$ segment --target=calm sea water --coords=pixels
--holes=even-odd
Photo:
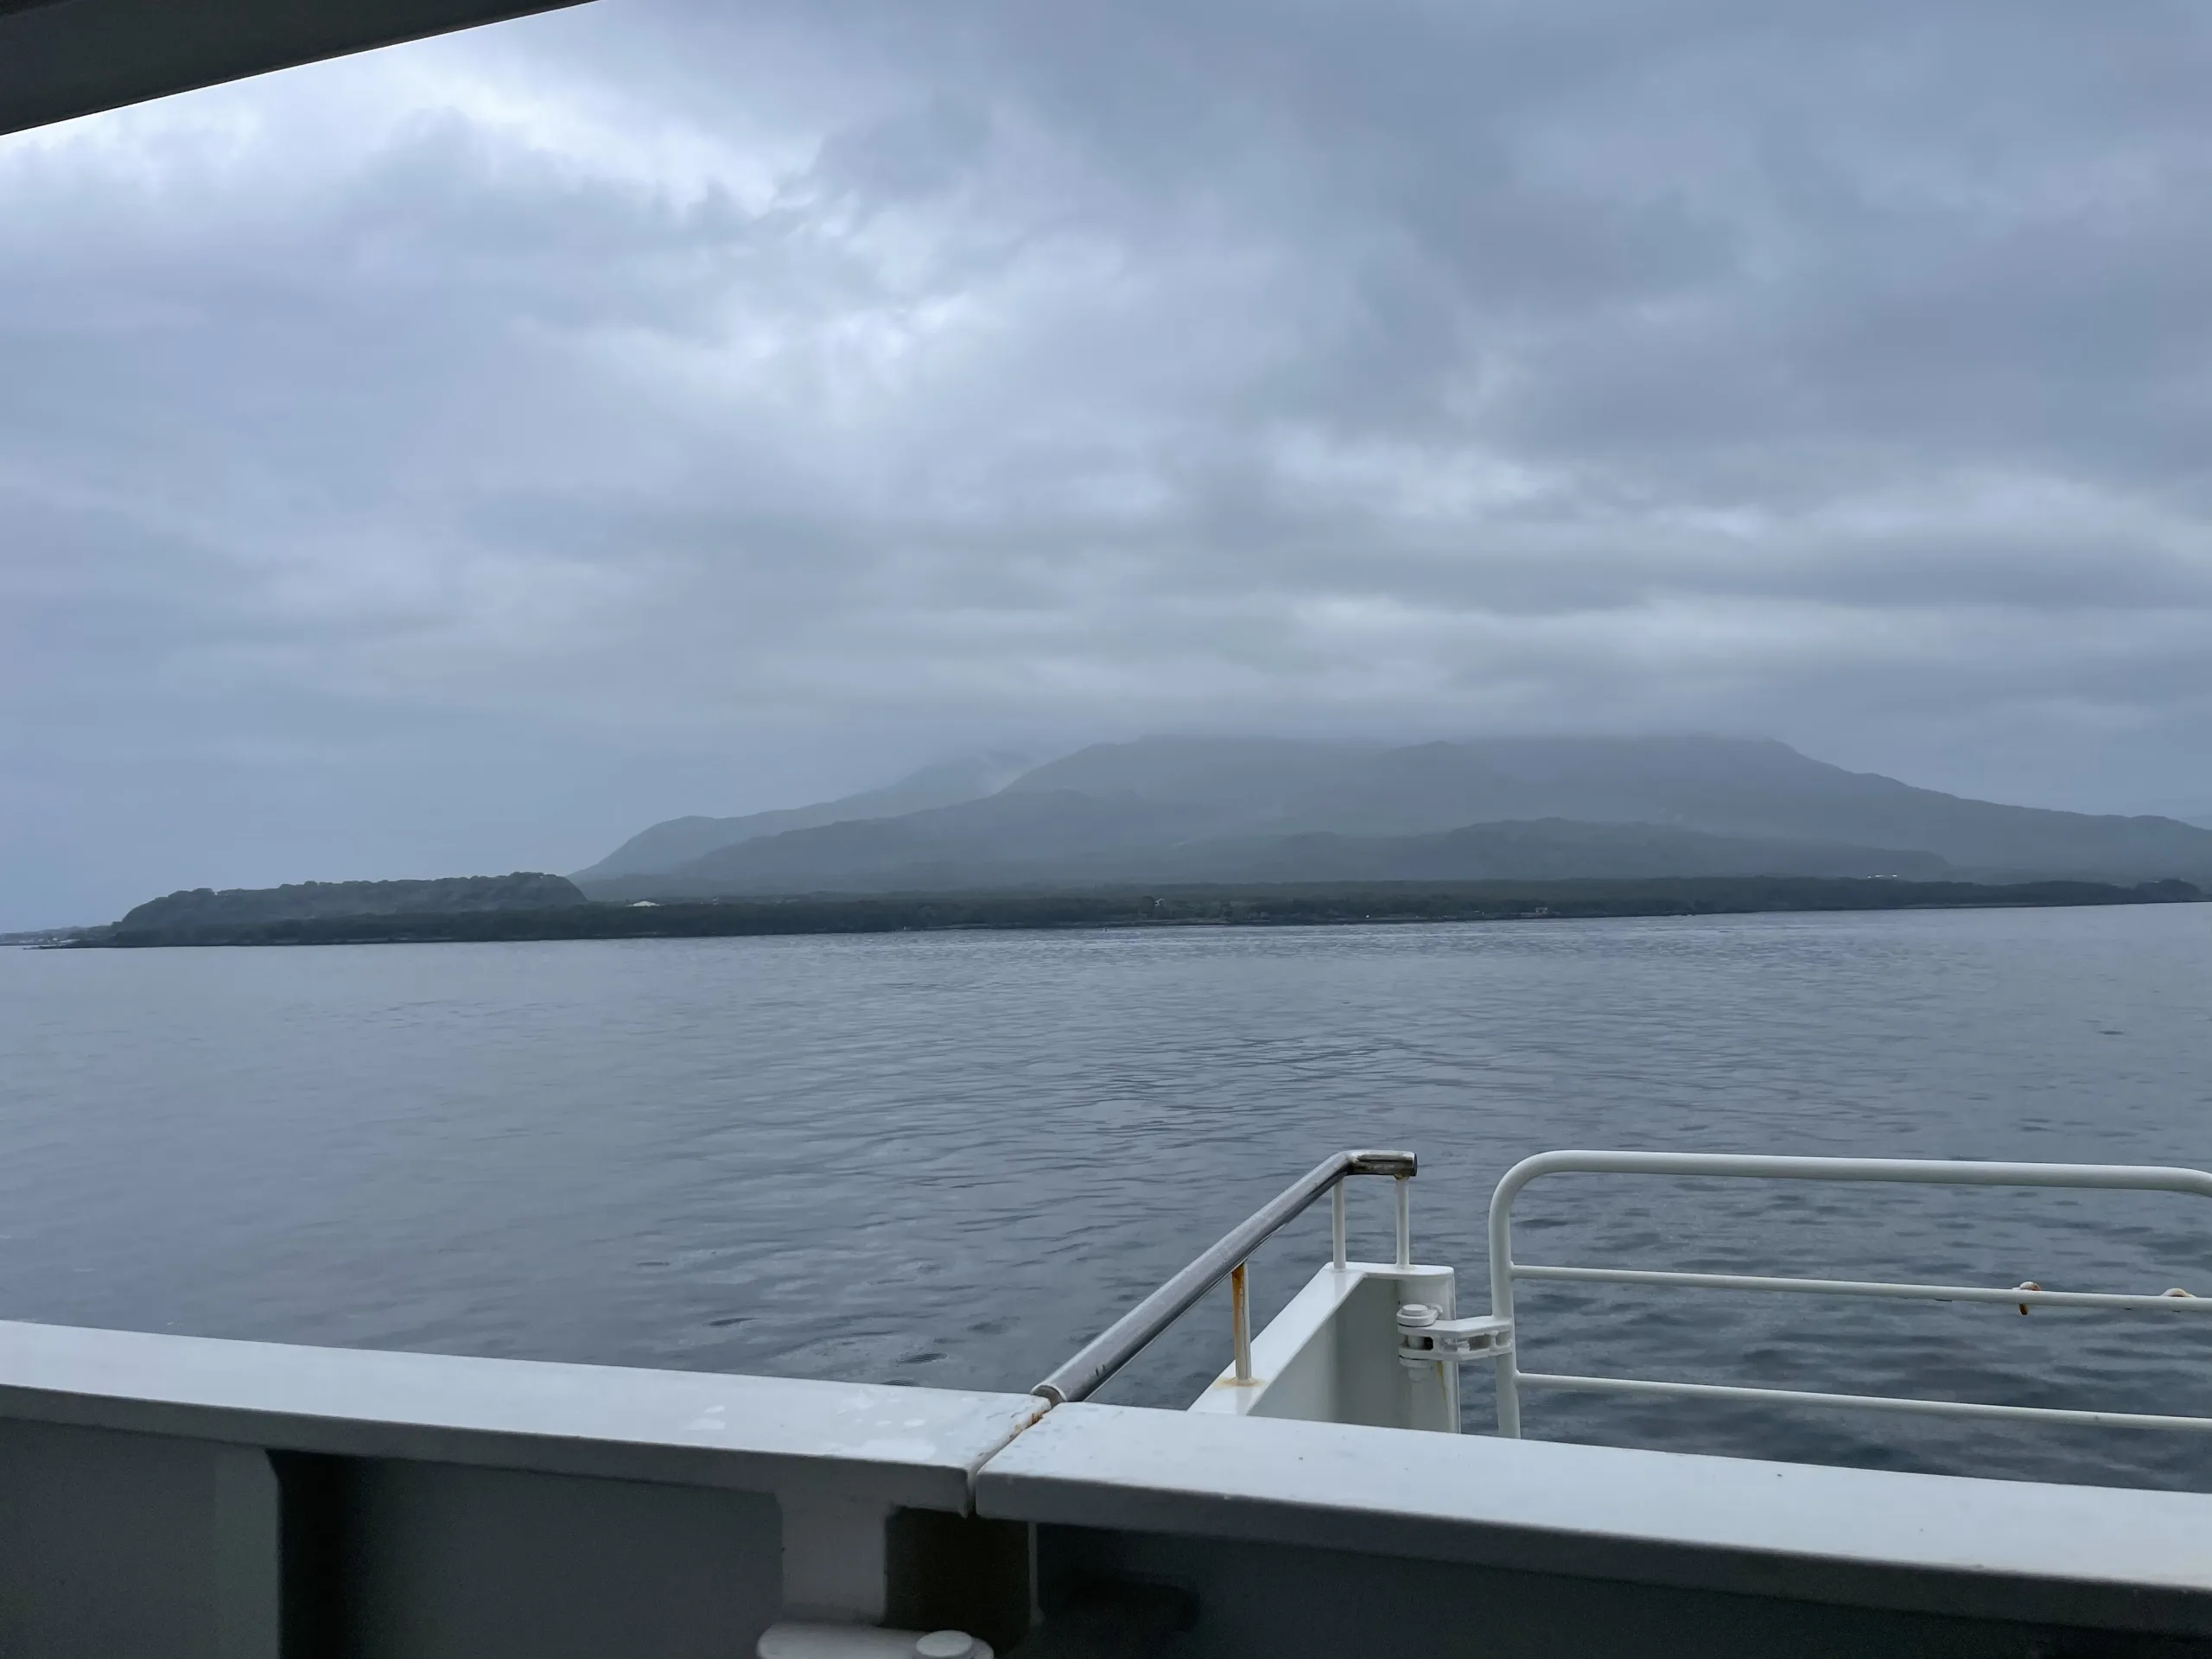
[[[1459,1266],[1479,1307],[1487,1192],[1515,1159],[1551,1147],[1619,1147],[2212,1165],[2212,906],[2119,909],[1403,927],[122,952],[0,952],[0,1316],[238,1337],[1020,1390],[1291,1177],[1339,1145],[1416,1148],[1416,1254]],[[1643,1290],[1527,1289],[1522,1308],[1529,1367],[2212,1414],[2212,1320]],[[1579,1177],[1542,1182],[1522,1201],[1524,1259],[2212,1294],[2212,1203],[2167,1196],[1816,1188]],[[1532,1434],[1879,1465],[2212,1489],[2212,1436],[1993,1427],[1834,1414],[1531,1396]],[[1106,1397],[1179,1407],[1225,1361],[1226,1309],[1205,1304],[1121,1378]],[[1262,1313],[1272,1313],[1326,1252],[1319,1211],[1256,1262]],[[1387,1185],[1355,1187],[1354,1234],[1387,1249]],[[1486,1424],[1488,1392],[1469,1371],[1469,1427]]]

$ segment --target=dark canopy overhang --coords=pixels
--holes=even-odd
[[[575,3],[578,0],[0,0],[0,134],[257,73]]]

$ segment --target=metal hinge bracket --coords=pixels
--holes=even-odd
[[[1487,1315],[1447,1319],[1432,1304],[1411,1303],[1402,1306],[1396,1315],[1401,1362],[1409,1367],[1423,1366],[1441,1361],[1459,1363],[1494,1360],[1513,1351],[1512,1320],[1508,1317]]]

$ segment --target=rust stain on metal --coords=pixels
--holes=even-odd
[[[1418,1173],[1418,1158],[1414,1153],[1408,1151],[1372,1149],[1350,1153],[1349,1173],[1410,1177]]]
[[[1252,1381],[1249,1350],[1249,1317],[1248,1263],[1239,1262],[1231,1271],[1230,1277],[1236,1382],[1239,1386],[1249,1385]]]

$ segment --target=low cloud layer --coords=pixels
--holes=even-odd
[[[1977,793],[2101,810],[2212,810],[2212,560],[2202,434],[2212,406],[2210,23],[2184,5],[1338,4],[750,4],[601,0],[590,6],[0,139],[0,926],[99,918],[168,887],[582,865],[654,817],[779,805],[980,743],[1047,747],[1160,728],[1449,733],[1696,728],[1777,734],[1834,760]]]

